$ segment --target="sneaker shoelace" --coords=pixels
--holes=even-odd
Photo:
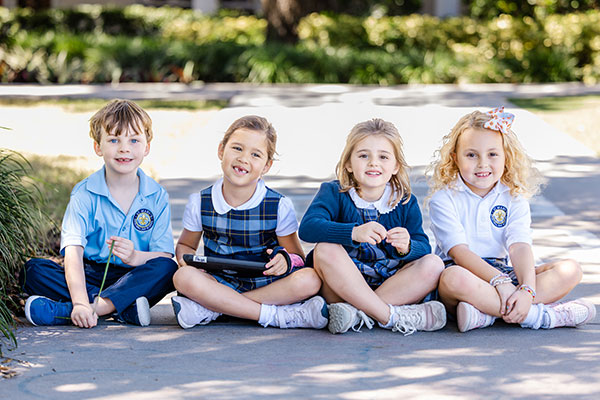
[[[417,331],[417,327],[423,324],[422,317],[418,311],[411,310],[407,312],[395,313],[397,319],[394,323],[392,329],[393,332],[401,332],[405,336],[412,334]]]
[[[352,330],[356,332],[359,332],[363,325],[366,325],[368,329],[372,329],[374,323],[375,322],[362,311],[358,310],[357,312],[357,316],[356,320],[352,326]]]

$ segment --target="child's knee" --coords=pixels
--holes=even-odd
[[[292,290],[298,294],[307,297],[314,295],[320,290],[321,286],[321,281],[314,269],[310,268],[304,268],[295,272],[289,276],[291,280],[292,285]]]
[[[315,247],[313,251],[313,255],[315,268],[320,270],[330,264],[334,264],[343,256],[347,256],[345,249],[341,245],[332,243],[318,243]]]
[[[572,259],[566,259],[558,262],[554,268],[560,275],[563,282],[569,282],[574,285],[578,284],[581,280],[583,276],[583,271],[579,263]]]
[[[440,293],[445,294],[457,294],[471,291],[469,287],[468,271],[463,268],[459,266],[454,265],[447,268],[441,273],[439,284],[439,289]]]
[[[439,281],[441,275],[444,270],[444,264],[440,257],[433,254],[429,254],[422,257],[420,265],[422,274],[424,278],[428,281]]]
[[[173,284],[178,291],[186,292],[185,291],[193,280],[198,279],[195,276],[197,271],[194,267],[186,266],[182,266],[177,270],[173,276]]]

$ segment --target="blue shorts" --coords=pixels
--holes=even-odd
[[[511,279],[514,286],[519,286],[519,282],[512,266],[508,265],[508,259],[506,258],[501,259],[497,258],[483,258],[488,264],[495,268],[500,272],[507,274]],[[452,260],[448,260],[444,262],[446,268],[453,265],[458,265]]]

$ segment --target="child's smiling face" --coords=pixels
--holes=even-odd
[[[505,165],[505,156],[503,144],[502,134],[492,130],[480,128],[468,128],[459,136],[457,144],[456,151],[453,155],[454,160],[459,170],[461,176],[466,185],[476,194],[482,197],[488,194],[501,178],[503,174]]]
[[[123,175],[137,172],[137,169],[142,162],[145,156],[149,153],[150,147],[145,134],[139,134],[129,125],[125,131],[119,132],[114,131],[110,132],[103,131],[101,136],[100,143],[94,142],[94,149],[97,155],[103,157],[107,171]]]
[[[268,156],[268,143],[266,135],[262,132],[244,128],[239,128],[230,137],[226,144],[219,146],[218,154],[221,164],[226,184],[234,187],[245,188],[254,187],[262,176],[270,169],[272,162]]]
[[[398,172],[399,168],[392,143],[382,135],[369,135],[357,143],[351,153],[349,161],[346,165],[347,171],[351,173],[354,179],[359,185],[358,191],[360,196],[365,200],[370,201],[376,201],[383,195],[386,185],[390,180],[392,176]]]

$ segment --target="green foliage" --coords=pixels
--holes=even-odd
[[[600,9],[600,1],[596,0],[535,0],[519,1],[497,0],[471,0],[467,2],[470,16],[477,19],[488,19],[496,17],[502,14],[509,14],[515,17],[522,17],[526,16],[531,17],[541,17],[554,14],[564,14],[591,10],[596,9]]]
[[[477,5],[484,9],[494,2],[498,16],[483,20],[467,17],[441,19],[425,15],[387,16],[379,12],[365,17],[328,13],[312,14],[305,17],[298,26],[299,42],[296,46],[265,42],[266,21],[253,16],[229,14],[211,17],[180,9],[133,6],[122,9],[82,6],[72,10],[50,10],[38,14],[28,10],[0,10],[0,78],[1,82],[89,83],[140,81],[153,82],[231,81],[265,83],[346,83],[369,84],[487,82],[501,83],[581,81],[592,84],[600,81],[600,10],[560,15],[549,12],[563,10],[556,1],[530,0],[527,4],[537,10],[544,6],[544,12],[531,11],[532,16],[519,17],[508,14],[514,2],[472,1],[471,9]],[[595,2],[579,1],[578,9],[595,7]],[[507,13],[497,12],[502,7]]]
[[[0,334],[16,346],[16,340],[13,333],[14,325],[11,309],[15,308],[14,302],[9,295],[14,292],[17,285],[17,273],[22,267],[27,258],[35,254],[35,250],[42,235],[41,227],[45,219],[39,208],[39,196],[32,187],[24,182],[24,177],[30,172],[30,166],[24,158],[18,154],[4,149],[0,149]]]

